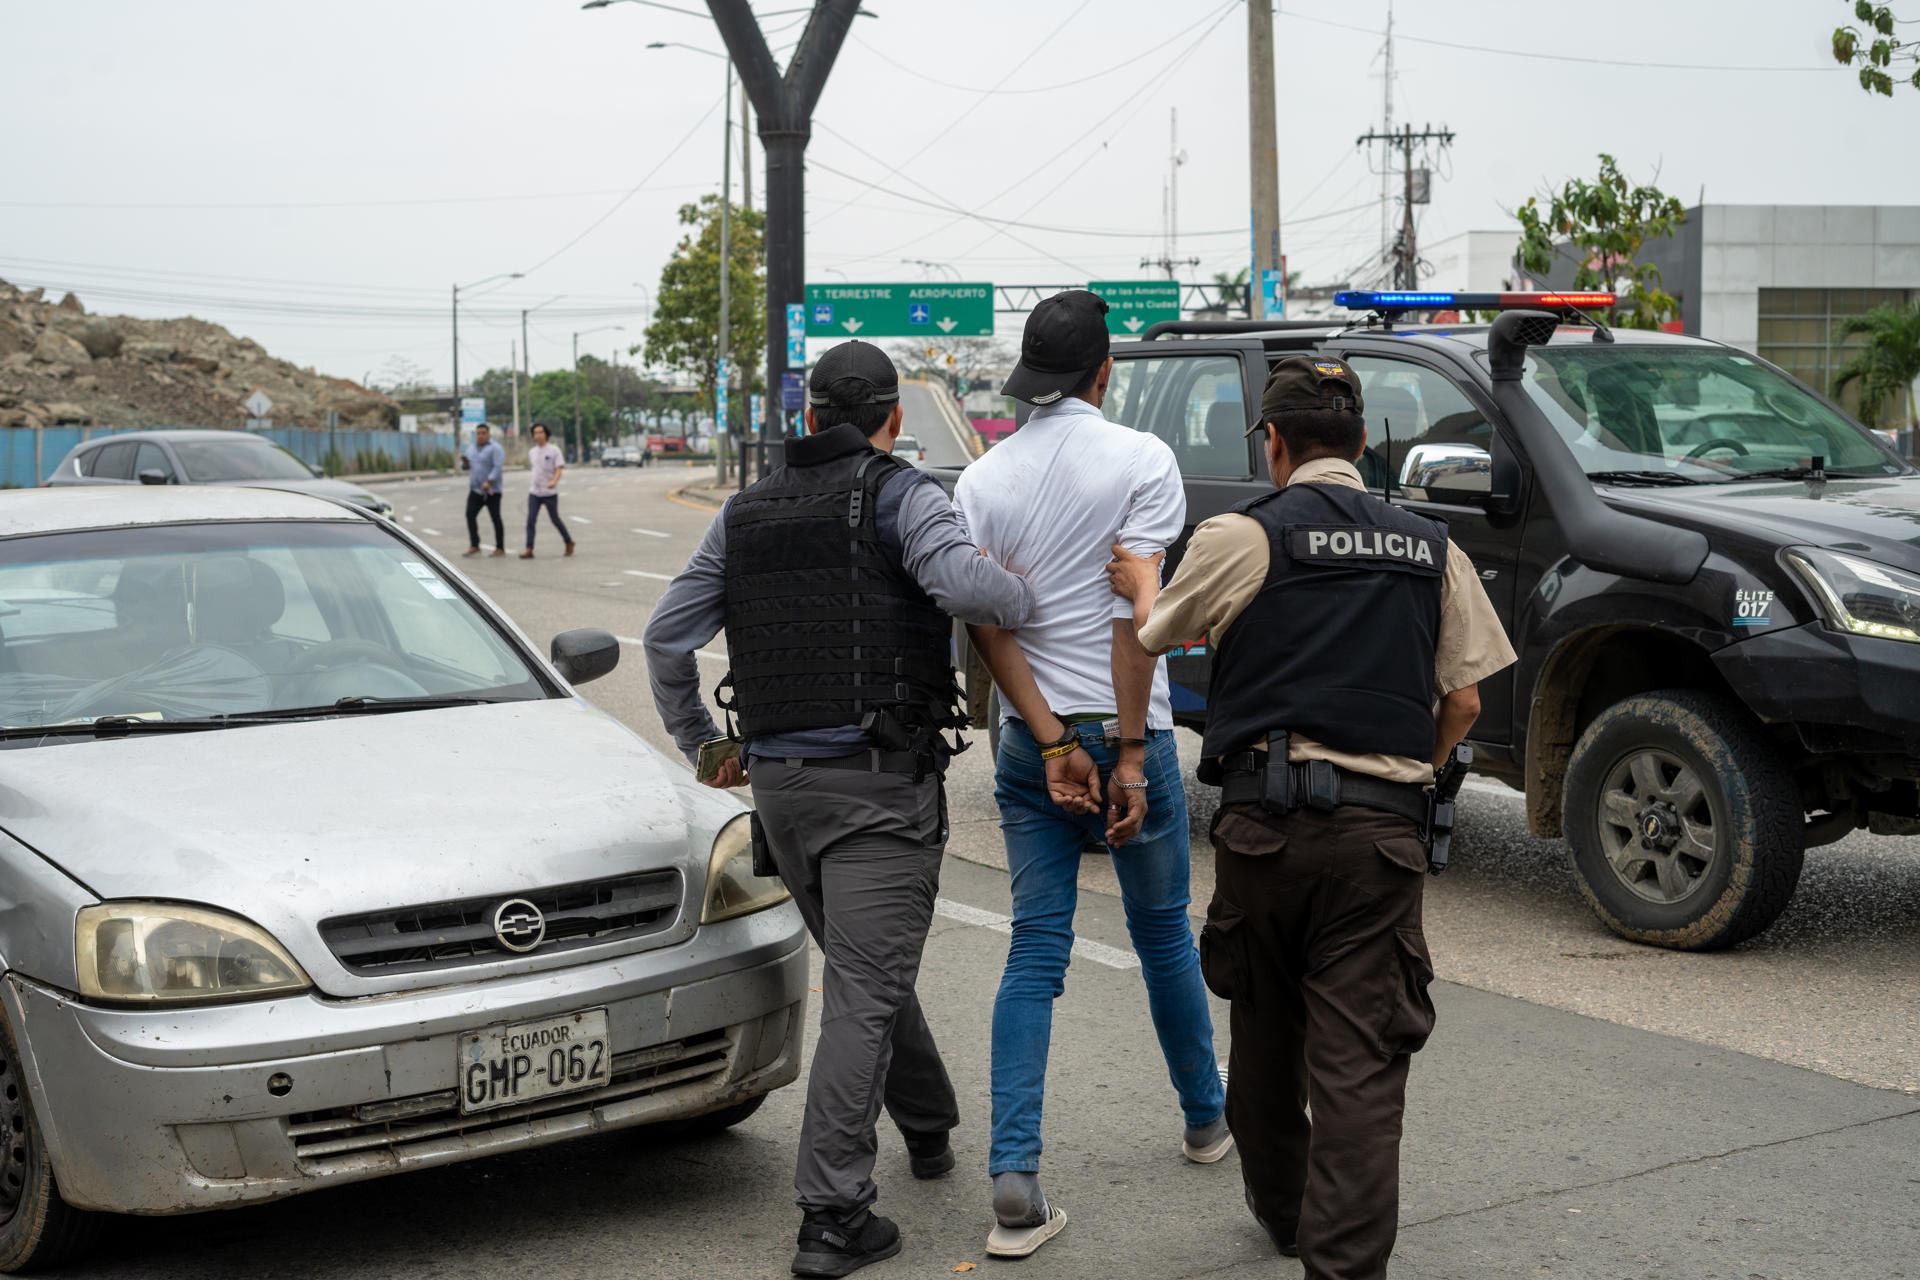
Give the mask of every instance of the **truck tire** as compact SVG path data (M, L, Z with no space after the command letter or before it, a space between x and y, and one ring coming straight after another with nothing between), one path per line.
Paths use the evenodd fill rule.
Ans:
M0 1128L5 1144L0 1159L0 1272L17 1273L53 1267L79 1253L90 1237L95 1215L71 1208L61 1199L45 1143L39 1132L11 1026L0 1015Z
M1668 690L1629 697L1604 710L1586 729L1573 750L1566 778L1565 829L1581 891L1605 925L1629 940L1676 949L1709 950L1729 947L1761 933L1785 909L1795 890L1804 857L1804 823L1793 777L1750 714L1723 697L1695 690Z

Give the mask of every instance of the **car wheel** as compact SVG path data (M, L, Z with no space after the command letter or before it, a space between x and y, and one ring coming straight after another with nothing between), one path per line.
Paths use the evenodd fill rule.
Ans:
M1707 950L1729 947L1762 932L1784 910L1796 887L1804 855L1804 826L1794 778L1751 715L1726 699L1699 691L1677 690L1634 696L1611 706L1590 724L1574 748L1567 772L1565 828L1582 893L1605 924L1628 940L1678 949Z
M644 1126L640 1132L646 1137L656 1139L698 1138L716 1135L746 1120L758 1111L767 1099L763 1094L737 1104L690 1118L666 1121Z
M6 1142L0 1184L0 1272L15 1273L53 1266L79 1252L89 1237L93 1215L71 1208L61 1199L43 1139L39 1133L11 1028L0 1016L0 1126Z

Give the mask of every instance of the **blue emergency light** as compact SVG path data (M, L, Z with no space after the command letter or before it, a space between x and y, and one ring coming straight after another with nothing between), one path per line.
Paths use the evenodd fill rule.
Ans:
M1454 309L1495 310L1536 308L1555 309L1614 306L1616 294L1603 292L1408 292L1343 291L1335 295L1335 304L1348 309L1387 312Z

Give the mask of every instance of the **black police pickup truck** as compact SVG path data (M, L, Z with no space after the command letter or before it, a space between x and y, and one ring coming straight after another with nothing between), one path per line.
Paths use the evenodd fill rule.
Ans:
M1442 520L1476 566L1520 657L1516 665L1481 685L1482 713L1471 734L1477 770L1523 791L1533 834L1566 837L1582 890L1605 924L1630 940L1691 950L1727 947L1766 929L1792 898L1806 850L1862 827L1898 834L1920 833L1920 474L1826 399L1766 362L1735 348L1677 334L1606 330L1579 310L1611 303L1606 295L1346 294L1339 301L1360 313L1353 323L1208 321L1166 322L1116 346L1106 416L1168 442L1186 478L1189 528L1268 487L1260 441L1242 439L1271 362L1288 353L1318 351L1342 357L1361 377L1369 432L1362 473L1395 501ZM1206 636L1169 656L1175 718L1200 729L1210 682ZM1402 324L1402 319L1458 308L1500 312L1492 324Z

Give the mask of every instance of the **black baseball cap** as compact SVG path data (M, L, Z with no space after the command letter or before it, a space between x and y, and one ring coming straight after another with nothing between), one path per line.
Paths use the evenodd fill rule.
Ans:
M875 345L857 340L851 340L829 349L816 364L810 376L808 402L813 407L850 408L868 404L893 403L899 399L897 370L888 355ZM845 379L857 379L867 384L864 389L842 386L838 394L828 395L829 388Z
M1080 387L1110 354L1110 339L1106 325L1107 302L1087 290L1071 290L1043 299L1030 314L1023 333L1020 359L1003 385L1002 394L1035 405L1048 405Z
M1245 434L1250 435L1276 415L1302 411L1350 413L1358 416L1364 412L1360 381L1344 361L1318 354L1288 356L1277 362L1270 373L1263 391L1259 417Z

